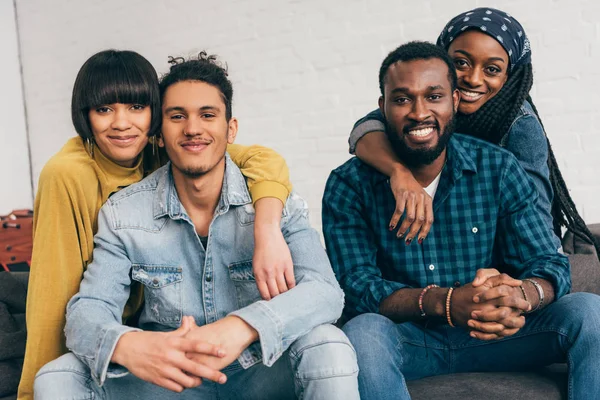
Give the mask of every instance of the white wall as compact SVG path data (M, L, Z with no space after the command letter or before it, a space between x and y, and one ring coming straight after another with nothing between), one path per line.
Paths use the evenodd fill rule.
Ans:
M588 222L600 222L600 182L597 172L600 167L600 135L596 134L600 119L600 6L593 0L531 0L525 1L421 0L271 0L176 1L105 0L101 2L64 0L30 0L17 2L34 178L35 182L45 162L74 132L70 125L69 106L70 93L77 70L91 54L106 48L134 49L147 57L161 73L167 70L167 55L186 55L204 49L221 56L229 65L234 85L234 113L241 120L238 142L268 144L283 154L289 162L295 187L311 205L313 224L320 227L321 196L328 173L347 158L347 136L354 120L376 107L378 95L377 72L383 57L399 44L411 39L435 40L446 21L461 11L483 5L501 8L514 15L522 22L531 38L536 81L533 94L567 181L579 208Z
M18 46L18 39L13 0L0 0L0 52L2 59L0 66L1 87L0 94L0 215L6 214L14 209L23 208L30 208L32 204L32 190L24 108Z

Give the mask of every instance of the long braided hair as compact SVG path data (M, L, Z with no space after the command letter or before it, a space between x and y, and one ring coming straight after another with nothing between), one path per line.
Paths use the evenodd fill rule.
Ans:
M500 144L506 136L524 101L528 101L532 107L545 133L546 132L538 112L529 94L533 81L533 71L531 62L516 67L510 74L506 82L497 95L492 98L477 111L468 115L457 113L457 132L465 133L496 144ZM600 245L592 234L579 214L569 192L558 166L554 153L546 135L548 147L548 165L550 173L550 180L554 194L551 207L551 213L553 220L553 228L558 238L562 237L561 228L564 226L576 236L587 242L594 245L598 256L600 257Z

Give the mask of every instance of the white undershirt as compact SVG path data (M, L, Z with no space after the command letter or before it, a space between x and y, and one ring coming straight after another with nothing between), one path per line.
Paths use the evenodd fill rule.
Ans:
M433 199L438 187L441 175L441 170L440 172L432 182L426 187L424 189L430 196Z

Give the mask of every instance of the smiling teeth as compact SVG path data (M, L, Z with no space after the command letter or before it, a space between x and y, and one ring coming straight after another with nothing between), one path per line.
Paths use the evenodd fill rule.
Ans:
M462 90L460 90L461 94L466 95L464 96L473 97L471 98L477 97L482 95L481 93L473 92Z
M409 131L409 134L414 136L421 137L427 136L429 134L433 131L433 128L431 127L426 127L428 128L424 128L416 130Z

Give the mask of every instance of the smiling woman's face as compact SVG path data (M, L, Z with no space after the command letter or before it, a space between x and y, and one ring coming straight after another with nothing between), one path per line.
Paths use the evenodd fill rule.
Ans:
M475 112L484 104L498 93L508 78L509 56L500 43L489 35L477 30L470 30L463 33L453 41L448 49L448 53L452 59L456 69L458 80L458 87L461 98L457 112L464 114L471 114Z

